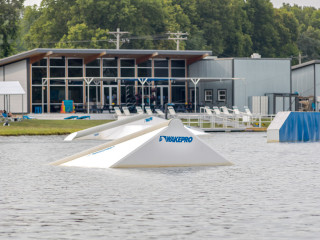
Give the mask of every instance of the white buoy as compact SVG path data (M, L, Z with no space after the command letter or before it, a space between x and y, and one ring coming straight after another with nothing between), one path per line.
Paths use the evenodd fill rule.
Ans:
M230 165L232 164L214 150L189 130L183 126L182 122L178 119L173 119L168 122L161 123L154 126L113 141L101 145L53 163L54 165L86 167L105 168L134 168L157 167L174 167L197 166L215 166Z

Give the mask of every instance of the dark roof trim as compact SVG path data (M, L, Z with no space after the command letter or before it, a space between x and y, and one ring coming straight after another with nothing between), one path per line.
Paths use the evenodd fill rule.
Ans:
M292 66L291 70L292 69L293 70L306 67L312 65L316 64L320 64L320 60L314 60L310 61L300 64Z

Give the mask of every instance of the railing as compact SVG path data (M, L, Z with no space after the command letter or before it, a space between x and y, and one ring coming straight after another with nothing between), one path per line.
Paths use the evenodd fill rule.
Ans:
M274 115L268 116L257 115L249 116L240 116L232 115L228 116L218 115L210 115L203 113L198 114L180 114L176 115L183 121L183 123L189 126L194 126L199 127L203 129L217 129L222 128L226 129L231 128L244 129L253 127L260 128L264 128L268 127L274 118Z

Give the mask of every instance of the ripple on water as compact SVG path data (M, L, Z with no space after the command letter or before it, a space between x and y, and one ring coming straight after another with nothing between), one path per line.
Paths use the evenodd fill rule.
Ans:
M203 139L235 165L226 167L138 169L103 169L56 167L47 164L100 143L96 141L63 142L63 136L35 137L0 137L1 160L0 165L0 239L31 239L188 239L318 239L320 231L319 143L280 143L266 144L266 133L216 133Z

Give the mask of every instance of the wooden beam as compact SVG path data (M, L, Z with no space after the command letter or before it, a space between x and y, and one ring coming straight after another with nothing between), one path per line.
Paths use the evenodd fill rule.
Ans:
M204 54L204 55L192 58L187 60L187 65L189 65L203 59L204 58L210 55L208 54Z
M102 57L102 56L106 55L106 52L105 51L98 54L92 55L91 55L85 58L84 59L84 64L87 64L97 59L98 58Z
M50 56L53 52L51 51L47 51L49 52L41 54L31 57L30 59L30 63L32 64L44 58Z
M137 58L136 60L136 64L139 64L144 62L150 59L151 58L153 58L157 56L158 54L158 52L155 52L155 53L141 57L142 58Z

